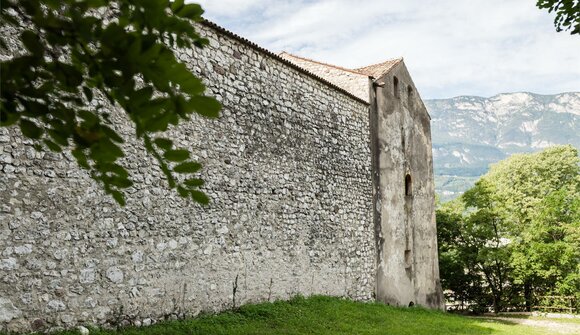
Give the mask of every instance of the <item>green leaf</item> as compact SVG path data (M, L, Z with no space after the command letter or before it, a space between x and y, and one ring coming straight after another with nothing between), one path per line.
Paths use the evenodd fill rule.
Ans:
M119 188L127 188L132 186L133 184L133 182L127 178L119 177L112 177L107 180L107 183L115 186Z
M219 117L219 112L221 109L221 105L215 98L204 96L196 96L191 98L188 104L195 112L206 117L215 118Z
M124 30L119 24L115 23L111 23L105 28L101 36L101 42L103 47L108 49L110 47L112 52L116 51L115 49L123 46L118 43L126 36L126 32ZM104 53L106 56L107 54L105 51ZM125 45L124 49L128 46Z
M160 148L164 150L168 150L170 149L172 145L172 141L168 139L164 138L156 138L154 141L155 144Z
M135 106L140 106L150 102L151 98L153 94L153 89L150 85L146 87L141 89L134 92L131 96L131 103Z
M109 194L110 193L112 195L116 202L122 206L125 206L126 203L125 198L122 192L114 190L110 190Z
M58 10L61 4L61 1L59 0L45 0L45 4L51 9L56 10Z
M66 133L52 129L49 129L47 132L52 139L57 143L60 145L64 146L68 146L68 138Z
M118 133L109 127L104 125L102 125L101 128L102 131L113 141L117 143L124 143L124 141L122 137L120 137Z
M171 3L171 8L173 12L176 12L180 10L184 5L184 0L176 0Z
M25 136L32 139L37 139L41 137L43 133L43 130L35 124L35 123L25 119L21 119L20 122L20 128L24 136Z
M108 4L103 0L87 0L86 2L89 8L93 8L102 7Z
M63 76L60 81L65 83L69 86L71 90L74 89L76 90L77 87L82 84L83 80L83 74L81 70L75 66L68 64L62 63L58 63L57 67L57 71L61 71Z
M71 154L74 156L77 161L78 165L85 169L89 169L90 167L89 163L88 162L87 157L83 149L78 148L73 150L72 150Z
M200 17L203 13L204 12L200 5L196 4L188 4L184 6L176 13L179 16L191 19L194 19Z
M126 55L125 55L127 60L133 64L133 60L137 59L140 55L141 51L141 39L138 34L136 38L132 36L132 41L127 49Z
M40 41L39 37L36 34L29 30L25 30L21 35L21 39L25 47L33 54L38 56L42 56L44 52L44 48Z
M26 110L24 114L27 116L33 117L33 118L45 115L49 113L49 110L46 104L37 102L35 101L27 101L23 102L23 104Z
M196 187L200 187L204 185L204 181L202 179L192 178L193 179L188 179L184 181L184 185L185 185L191 188Z
M3 108L1 109L0 110L0 126L5 127L12 125L17 122L20 118L20 114L18 113L9 112L9 111Z
M86 98L90 103L93 99L93 94L91 89L85 86L82 87L84 88L82 88Z
M175 166L173 169L174 172L179 173L194 173L200 170L202 166L202 165L196 162L186 162Z
M29 16L33 17L41 10L40 6L40 2L36 1L19 1L19 5L23 6L22 7Z
M179 63L174 59L171 61L174 63L168 73L168 79L177 84L179 84L181 91L182 91L190 95L201 94L204 90L204 86L201 80L192 74L187 68L185 64Z
M175 150L169 150L164 153L164 158L170 161L175 162L180 162L184 161L188 159L190 155L188 150L182 149L179 149Z
M117 164L113 163L104 163L106 164L99 165L98 169L101 171L106 172L110 172L115 174L119 177L124 178L128 178L129 175L125 168Z
M163 45L159 43L155 43L148 48L142 50L146 51L142 52L139 58L139 59L136 60L142 64L146 64L150 62L154 59L159 56L159 54L164 47Z
M193 191L189 191L191 192L191 196L193 200L204 205L210 204L209 203L209 199L203 192L194 190Z
M90 149L91 150L90 157L94 160L98 162L107 163L113 162L117 159L124 156L124 154L120 147L119 147L111 141L107 139L102 139L91 146Z
M100 121L98 116L94 112L86 110L79 110L78 112L78 116L84 120L84 124L87 128L91 128L96 125Z
M61 147L57 144L47 139L43 140L43 141L45 144L51 151L59 153L62 152L62 151Z
M205 38L200 38L196 40L195 39L194 44L195 46L201 48L206 46L209 45L209 40Z
M190 191L186 189L182 186L178 186L177 189L178 192L180 196L185 198L186 197L190 196Z
M167 130L169 124L177 125L179 119L177 114L170 110L166 110L168 111L163 111L157 115L147 117L142 124L143 131L152 132L156 132L163 131Z
M168 106L169 98L158 98L151 100L147 100L142 103L137 104L137 100L133 101L134 100L128 101L132 104L131 112L133 116L140 120L146 120L157 116L163 113L163 112ZM147 95L147 92L142 93Z
M75 110L68 108L61 104L58 104L58 107L51 110L50 112L52 116L58 119L68 121L72 121L75 117Z

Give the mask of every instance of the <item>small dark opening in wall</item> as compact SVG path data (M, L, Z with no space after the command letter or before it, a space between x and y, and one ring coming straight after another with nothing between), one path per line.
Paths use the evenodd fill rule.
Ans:
M396 98L397 97L398 99L399 95L399 81L397 77L395 75L393 78L393 92Z
M411 100L413 96L413 90L411 86L409 84L407 87L407 96L408 100Z
M405 250L404 254L405 262L405 266L406 268L410 268L412 266L411 251L412 250Z
M407 196L411 196L412 194L412 180L410 174L407 174L405 177L405 195Z
M408 307L413 307L415 305L413 301L411 301L408 305Z

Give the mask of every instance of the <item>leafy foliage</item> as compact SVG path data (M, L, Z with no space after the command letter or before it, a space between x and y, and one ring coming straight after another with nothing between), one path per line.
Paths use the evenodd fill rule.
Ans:
M437 211L438 236L440 248L442 283L445 289L451 290L453 299L479 304L492 300L495 311L501 311L506 304L516 305L525 303L527 308L531 307L532 291L537 295L580 295L580 161L577 150L571 146L552 147L540 153L515 155L497 164L458 200L442 205Z
M204 183L190 175L198 172L202 166L191 160L188 149L176 147L171 140L164 137L162 133L194 113L213 118L218 116L220 105L215 99L203 95L205 88L200 79L190 72L186 66L175 57L172 48L202 47L208 42L194 31L193 22L201 20L202 8L196 4L185 4L183 0L42 0L7 0L2 3L0 22L3 28L18 32L19 43L27 50L22 54L0 63L0 127L18 125L23 135L34 140L38 147L44 147L56 152L70 149L79 166L89 171L91 176L120 204L125 204L124 190L132 185L130 173L120 162L125 155L122 145L126 140L115 128L111 108L120 108L134 125L136 137L142 141L145 148L158 162L171 188L176 188L180 195L207 204L208 198L197 189ZM10 42L2 35L1 47L7 49Z
M544 9L548 9L549 12L555 12L556 16L554 22L557 32L571 30L570 34L580 34L580 2L577 0L537 0L537 7Z
M515 242L513 246L512 261L514 268L513 276L516 283L531 286L539 293L548 294L575 295L580 291L580 237L577 233L580 222L580 161L577 150L570 146L562 146L549 149L534 155L518 155L501 166L494 167L488 176L496 182L497 196L501 199L505 199L503 217Z
M467 302L474 301L476 297L485 297L484 288L482 284L476 264L476 260L477 254L474 249L478 247L466 238L471 234L466 230L467 223L462 214L464 210L463 205L459 200L446 203L442 209L437 210L437 226L439 253L439 262L442 287L446 290L445 294L447 299L463 306ZM487 301L479 301L478 303L482 305L487 305Z
M493 304L495 311L501 310L505 294L506 283L505 279L509 268L509 255L500 218L498 212L498 204L492 198L491 186L484 180L479 180L474 187L465 193L461 199L446 205L437 213L438 227L444 228L439 234L441 259L449 259L442 264L441 271L443 279L442 283L445 289L453 291L452 297L455 301L476 303L475 311L484 311L481 307ZM454 234L446 234L451 230ZM452 269L451 273L446 271Z

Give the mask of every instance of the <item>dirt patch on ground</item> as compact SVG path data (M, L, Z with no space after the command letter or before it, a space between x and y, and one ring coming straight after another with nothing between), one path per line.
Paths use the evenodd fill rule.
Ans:
M538 328L542 328L549 331L554 334L565 334L569 335L571 334L580 335L580 324L576 324L552 319L548 319L544 320L540 319L516 318L502 317L480 317L483 319L490 321L492 321L508 323L525 325Z

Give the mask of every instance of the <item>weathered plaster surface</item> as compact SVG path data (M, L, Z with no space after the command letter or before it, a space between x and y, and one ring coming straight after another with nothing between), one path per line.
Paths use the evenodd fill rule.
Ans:
M167 189L159 168L137 143L129 142L125 147L129 155L125 161L138 183L131 189L127 206L121 209L76 164L70 155L38 152L14 130L0 129L0 325L10 330L46 329L84 324L146 324L168 317L194 315L203 310L215 311L233 307L233 287L237 284L236 304L289 298L294 295L327 294L362 300L373 300L375 288L375 249L371 207L372 191L369 139L368 105L339 92L261 52L202 25L201 32L211 40L205 50L182 50L179 57L205 79L210 94L222 101L224 108L220 120L208 120L197 117L171 132L177 144L191 149L205 166L202 176L206 181L205 191L213 201L207 209L184 200ZM133 132L121 114L115 113L119 131L130 136Z
M417 304L434 308L441 308L443 304L439 276L434 203L434 188L431 145L430 118L418 94L405 65L401 62L388 73L375 81L383 86L374 86L370 94L376 97L371 107L371 122L377 137L373 149L375 164L376 181L375 218L378 256L377 283L377 299L390 304L404 306ZM410 176L411 184L410 194L406 194L406 175ZM398 90L394 86L395 76L398 82Z

